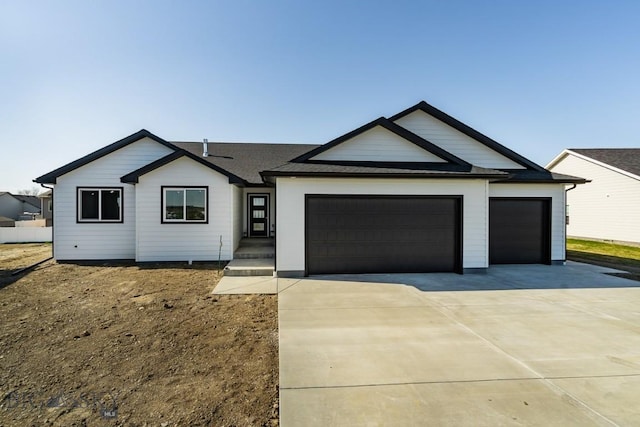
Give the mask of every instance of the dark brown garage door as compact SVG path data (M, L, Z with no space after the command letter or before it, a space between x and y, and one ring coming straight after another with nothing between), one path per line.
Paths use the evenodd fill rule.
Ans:
M490 227L489 232L490 264L550 264L550 199L542 199L490 198Z
M460 272L461 266L460 197L326 196L308 195L306 199L306 258L307 274L358 273L424 272Z

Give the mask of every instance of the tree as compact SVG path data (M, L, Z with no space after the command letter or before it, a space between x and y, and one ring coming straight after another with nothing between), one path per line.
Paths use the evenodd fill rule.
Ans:
M18 191L17 194L20 195L28 195L37 196L40 192L41 189L39 187L35 186L34 186L30 189L23 189Z

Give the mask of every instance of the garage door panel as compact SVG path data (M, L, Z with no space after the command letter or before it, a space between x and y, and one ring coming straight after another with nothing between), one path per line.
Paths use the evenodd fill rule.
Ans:
M339 196L307 196L307 223L306 240L307 270L309 274L456 271L461 269L460 242L460 197L445 197Z
M496 198L490 200L490 264L499 264L550 263L550 221L549 217L550 209L550 201L546 199L520 199Z

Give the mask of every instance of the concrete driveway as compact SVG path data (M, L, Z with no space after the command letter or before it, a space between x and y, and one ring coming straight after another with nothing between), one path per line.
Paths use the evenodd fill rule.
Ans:
M298 426L533 425L547 426L640 425L640 283L603 274L612 270L581 264L562 266L514 266L492 267L487 275L455 275L451 274L318 277L299 280L279 279L280 375L280 414L282 427Z

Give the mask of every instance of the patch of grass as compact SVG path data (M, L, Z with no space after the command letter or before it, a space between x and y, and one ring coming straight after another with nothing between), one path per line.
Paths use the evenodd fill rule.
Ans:
M595 254L603 255L640 261L640 247L628 246L617 244L603 242L574 239L567 239L567 250L571 251Z
M634 280L640 281L640 247L629 246L604 242L590 241L575 239L567 239L567 259L578 262L587 263L625 271L629 273L610 273L610 274Z

